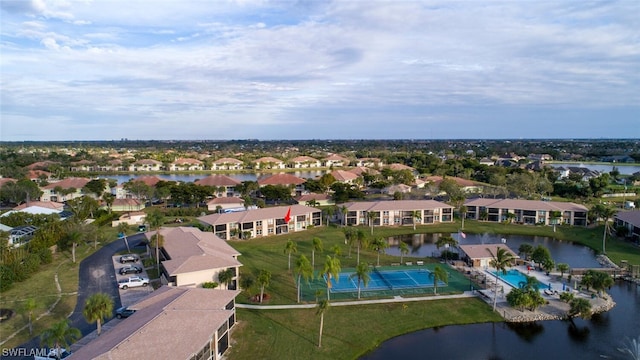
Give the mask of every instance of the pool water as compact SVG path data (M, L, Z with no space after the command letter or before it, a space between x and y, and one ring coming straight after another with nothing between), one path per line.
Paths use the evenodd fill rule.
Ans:
M523 285L527 283L527 279L526 275L515 269L510 269L512 270L507 271L506 275L502 272L498 272L498 277L509 284L515 288L519 288L523 287ZM540 283L536 281L536 288L540 288ZM497 271L490 272L495 276Z

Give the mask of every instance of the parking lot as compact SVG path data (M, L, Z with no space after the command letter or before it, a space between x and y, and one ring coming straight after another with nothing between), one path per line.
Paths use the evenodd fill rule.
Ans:
M126 279L132 276L138 276L148 278L148 275L138 255L137 256L137 261L133 262L121 263L120 260L121 255L112 256L112 260L114 265L116 279L117 283L121 280ZM119 289L119 293L122 306L130 306L149 294L154 290L150 283L148 286L132 287L125 289ZM142 268L142 272L138 274L133 273L124 275L120 275L119 270L127 265L134 265Z

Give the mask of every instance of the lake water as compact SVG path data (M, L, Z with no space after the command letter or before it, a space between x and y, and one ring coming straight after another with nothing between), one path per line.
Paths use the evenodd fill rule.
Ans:
M640 335L640 286L619 280L608 292L617 304L614 308L589 320L574 319L575 326L567 321L543 321L525 324L485 323L480 324L448 326L423 330L393 338L383 343L371 353L363 356L362 360L409 358L452 359L630 359L616 349L624 346L625 339L637 339ZM542 244L548 247L555 262L566 262L572 267L585 267L598 266L593 251L583 246L544 238L517 236L467 234L467 240L476 243L500 242L503 237L507 239L507 245L516 251L520 243L527 242L535 246ZM422 250L424 244L419 247L418 251L430 252L430 249ZM397 248L388 250L391 254L397 252Z
M582 167L597 171L601 173L608 173L612 171L615 166L621 175L630 175L640 171L640 165L612 164L584 164L577 162L569 162L567 163L554 163L548 164L555 168L572 166L573 167Z

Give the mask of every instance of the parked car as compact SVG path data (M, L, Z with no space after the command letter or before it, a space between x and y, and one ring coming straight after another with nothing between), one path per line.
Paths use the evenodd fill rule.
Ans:
M130 262L136 262L139 260L138 256L137 256L133 254L127 254L120 256L119 260L122 264Z
M58 356L58 349L54 348L52 348L52 350L51 348L46 356L36 355L34 355L34 360L44 360L59 359L63 359L68 357L72 354L63 348L60 349L60 353Z
M127 289L131 287L134 287L147 286L149 282L149 279L138 276L133 276L126 279L121 280L118 282L120 290L121 289Z
M128 265L119 269L119 274L121 275L134 274L138 274L142 272L144 270L140 267L135 265Z
M137 311L126 307L121 307L116 310L116 316L118 319L125 318L129 317L130 316Z

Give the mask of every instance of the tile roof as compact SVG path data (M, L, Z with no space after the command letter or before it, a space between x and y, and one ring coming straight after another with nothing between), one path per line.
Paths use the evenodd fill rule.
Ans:
M0 178L0 187L1 187L5 184L10 182L14 183L18 180L11 178Z
M348 159L344 157L337 154L331 154L324 158L325 161L348 161Z
M586 207L582 205L569 202L561 202L549 201L531 200L509 199L495 199L479 198L464 202L466 206L474 206L509 209L524 209L533 210L556 211L589 211Z
M470 180L457 177L447 176L446 179L452 180L458 185L462 187L476 186L477 184L473 181ZM433 183L437 185L441 183L445 178L441 176L429 176L423 179L425 180L425 181Z
M160 229L160 234L164 239L164 245L163 247L171 259L163 261L163 265L171 275L213 269L241 266L241 263L233 257L241 255L238 251L231 247L225 240L221 239L211 232L202 232L198 228L190 227L164 227ZM156 231L149 231L144 234L150 240L156 233Z
M359 176L352 172L343 170L335 170L330 173L337 181L341 182L353 180L357 178Z
M279 159L273 157L269 157L262 157L258 159L257 159L253 162L260 163L266 163L270 162L275 163L282 163L283 161Z
M301 205L293 205L289 206L281 206L250 210L239 212L206 215L197 219L202 222L211 225L233 223L238 223L251 222L269 219L283 219L290 208L291 210L291 217L294 218L299 215L305 215L311 213L321 212L321 210L312 207Z
M309 193L296 198L296 201L300 202L304 202L312 200L317 200L315 201L322 200L327 200L330 198L327 194Z
M395 171L404 170L408 170L415 171L415 169L409 166L403 164L397 163L392 164L388 165L388 168Z
M475 245L459 245L459 247L462 251L466 253L469 258L474 259L492 258L493 256L491 254L495 255L498 248L502 248L507 250L510 253L516 258L520 257L514 252L505 244L477 244Z
M51 190L57 187L61 187L63 189L71 189L69 188L81 189L91 180L87 178L72 177L68 178L62 180L58 182L51 183L43 187L43 189Z
M355 167L355 168L348 170L348 171L353 173L357 175L361 175L365 173L366 173L370 175L376 175L381 173L377 170L371 168L363 167Z
M51 201L29 201L31 202L21 204L21 205L14 207L13 210L21 210L25 209L29 207L38 207L51 209L55 210L62 211L64 207L64 205L65 204Z
M238 204L243 205L245 201L241 198L237 197L220 197L209 200L206 205L228 204Z
M172 163L175 164L195 164L199 165L203 164L203 162L199 160L191 158L179 158L181 159L177 159Z
M159 182L164 180L154 175L142 175L132 180L135 181L140 181L144 183L149 186L154 186Z
M240 160L234 158L230 158L226 157L225 158L221 158L213 162L213 164L221 165L224 164L240 164L244 163Z
M293 162L317 162L320 160L307 156L299 156L292 159L290 160Z
M176 359L189 359L209 342L212 335L233 314L233 310L226 310L225 306L235 298L239 292L230 290L193 288L184 288L163 286L141 301L129 307L137 311L124 321L122 321L98 337L74 352L73 358L82 359L108 359L112 360L145 359L165 359L169 354Z
M617 218L628 223L632 224L633 226L640 227L640 211L636 210L634 211L623 211L619 212L614 216Z
M345 203L344 206L350 211L394 211L392 210L409 211L442 208L454 208L448 204L432 200L395 200L393 201L360 202L355 202Z
M290 174L275 174L271 176L264 177L258 180L258 184L261 186L270 185L288 185L292 184L295 185L299 185L307 181L306 180L295 176Z
M142 159L137 161L136 160L135 164L139 164L156 165L162 165L162 162L156 160L150 159Z
M211 175L199 180L195 181L195 185L210 186L235 186L241 184L241 182L237 180L230 177L223 175L217 174L215 175Z

